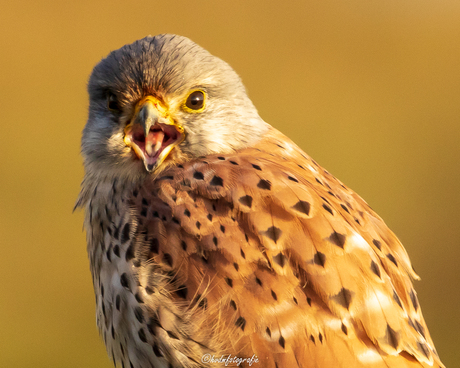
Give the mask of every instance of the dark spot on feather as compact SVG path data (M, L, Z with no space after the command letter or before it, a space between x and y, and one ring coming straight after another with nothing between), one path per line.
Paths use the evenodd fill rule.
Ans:
M240 253L243 259L245 259L245 255L244 251L240 248Z
M202 298L198 304L198 307L203 308L205 311L207 308L207 298L203 298L203 300Z
M115 333L113 325L111 327L111 331L112 339L115 339Z
M172 267L173 263L173 259L171 255L168 253L164 253L163 256L163 261L171 267Z
M215 204L212 204L213 211L216 211L216 207Z
M284 267L284 266L286 262L286 258L281 252L274 256L273 258L274 262L278 264L280 267Z
M199 230L201 228L201 224L198 220L196 223L196 226Z
M275 242L276 244L277 242L281 236L282 232L281 229L278 228L274 226L270 226L265 232L262 232L263 235L269 238Z
M348 213L350 213L347 207L343 204L341 204L341 207Z
M330 298L343 307L348 310L351 303L354 292L344 288L342 288L340 292Z
M225 157L220 156L216 158L220 159L218 160L225 160Z
M393 298L397 304L398 304L401 309L403 309L403 307L400 299L398 294L397 294L396 290L393 290Z
M323 186L323 183L317 178L314 179L319 183L319 184Z
M183 165L179 164L178 166L177 164L177 167L183 169L184 168Z
M130 290L129 280L127 275L128 274L124 273L120 276L120 282L123 287L129 290Z
M302 200L299 200L292 208L308 216L310 211L311 206L310 203Z
M333 215L333 211L332 210L327 204L323 204L322 207L332 215Z
M209 221L212 221L213 217L213 215L212 214L208 214L207 217Z
M346 236L343 234L337 233L335 230L330 236L329 238L328 238L330 242L338 246L339 247L343 248L346 240Z
M387 328L386 337L388 342L393 348L397 350L399 345L400 339L399 333L394 330L387 324Z
M307 297L307 302L309 305L310 307L312 303L311 302L311 298L309 297Z
M224 225L220 225L220 229L222 233L225 233L225 226Z
M109 262L111 262L111 257L112 245L111 243L106 253L106 256Z
M295 177L289 176L288 175L288 179L297 183L298 183L298 181Z
M100 287L100 290L102 298L104 297L104 287L102 284Z
M315 339L313 335L310 335L310 340L314 343L315 343Z
M227 284L231 287L233 287L233 280L227 277L225 279Z
M163 357L163 355L156 343L152 346L154 354L158 357Z
M409 293L411 301L416 312L418 310L419 306L418 300L415 292L412 288L411 291Z
M284 349L285 347L285 340L283 336L280 336L279 341L278 341L280 346Z
M360 221L356 218L354 218L355 222L359 225L361 225Z
M116 304L116 308L119 312L120 309L120 305L121 301L120 295L117 295L116 297L116 301L115 306Z
M247 234L245 232L245 238L246 242L249 242L249 239Z
M239 202L243 205L248 207L251 208L253 200L252 196L246 195L239 198Z
M197 171L193 174L193 178L199 180L203 180L204 178L204 177L203 173L202 173L198 171Z
M325 202L330 205L330 202L325 198L321 196L320 198Z
M173 339L179 340L179 337L176 336L178 335L176 335L171 331L166 331L169 337Z
M418 341L417 343L417 347L429 360L430 356L430 351L426 344L423 342Z
M161 325L156 315L153 315L149 320L148 325L147 323L147 328L150 334L155 335L156 335L155 330L156 327L161 327Z
M266 190L270 190L271 189L271 185L270 181L263 179L261 179L257 185L258 188Z
M186 242L182 240L181 242L181 246L184 251L188 250L187 249L187 245Z
M140 322L138 323L142 323L144 322L144 318L141 307L138 306L134 308L134 312L136 319Z
M373 243L380 251L381 249L381 242L379 240L373 239Z
M218 245L218 241L217 237L214 236L213 238L213 242L216 247Z
M158 218L159 218L159 213L157 211L153 211L152 216Z
M184 215L188 217L192 216L191 215L190 211L187 209L184 210Z
M252 163L253 168L257 170L262 171L261 167L259 165L253 164Z
M159 242L157 238L153 238L150 243L150 251L156 254L160 253L159 252Z
M371 271L375 274L380 278L381 278L381 274L379 266L373 261L371 261Z
M314 256L314 263L323 267L325 267L326 255L318 251Z
M238 163L234 161L232 161L230 160L229 162L234 165L238 165Z
M144 329L141 328L138 332L138 333L140 340L144 342L145 344L147 341Z
M237 307L235 302L233 301L235 300L231 300L230 302L230 306L235 310L237 310Z
M267 327L266 330L267 335L271 338L271 331L269 327Z
M236 271L240 270L239 269L239 265L235 262L234 261L233 265Z
M348 330L346 326L342 323L341 328L345 335L348 335Z
M293 300L296 305L298 305L298 301L296 297L293 297Z
M123 228L123 230L121 236L121 242L122 244L129 240L130 230L130 224L128 223L127 222Z
M395 264L395 266L399 266L397 264L397 261L396 260L392 254L388 253L386 256L391 262Z
M335 194L333 192L329 191L328 190L328 194L334 197L335 197Z
M144 198L142 199L142 203L144 206L148 206L148 203L146 199Z
M188 289L187 288L185 285L180 285L177 289L176 293L180 298L185 299L187 298Z
M246 320L242 317L241 316L236 320L235 324L236 326L241 328L244 332L244 330L246 324Z
M425 333L425 329L424 328L419 321L415 320L415 329L426 339Z
M319 333L319 336L318 336L321 343L323 342L323 337L321 333Z
M277 294L272 290L271 289L271 294L274 300L277 300Z
M135 296L136 301L141 304L145 303L144 302L144 301L140 293L136 293Z
M147 217L147 208L143 207L145 208L142 208L140 215L143 217Z
M133 196L136 197L138 196L138 190L134 189L136 190L133 190Z
M258 285L262 286L262 284L261 280L257 277L256 276L255 280Z
M217 176L214 176L210 182L210 185L215 186L219 186L223 187L223 179Z
M134 247L132 243L128 248L125 255L125 258L127 262L134 258Z

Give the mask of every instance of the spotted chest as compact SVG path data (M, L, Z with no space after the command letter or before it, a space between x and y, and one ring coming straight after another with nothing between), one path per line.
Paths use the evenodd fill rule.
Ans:
M199 367L205 353L243 353L248 356L256 353L265 358L265 367L299 366L296 362L321 361L324 366L376 366L392 365L392 359L406 360L406 353L429 365L438 359L426 329L410 279L414 274L405 250L394 235L364 201L317 164L278 132L257 146L231 155L216 155L200 158L172 168L153 178L148 178L140 185L117 190L98 188L89 203L90 232L89 249L97 302L98 325L110 355L124 367Z

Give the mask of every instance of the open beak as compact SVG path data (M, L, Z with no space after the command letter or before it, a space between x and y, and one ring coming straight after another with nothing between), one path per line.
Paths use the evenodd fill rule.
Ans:
M147 171L152 172L161 165L173 148L182 142L185 137L184 128L176 123L168 114L166 109L157 99L152 96L146 96L136 105L134 115L130 122L124 129L125 134L124 139L125 144L133 149L137 156L142 160Z

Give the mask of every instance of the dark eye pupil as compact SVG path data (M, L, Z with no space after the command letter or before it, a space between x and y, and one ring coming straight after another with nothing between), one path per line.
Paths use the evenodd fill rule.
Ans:
M186 106L191 109L193 110L197 110L203 107L204 105L204 93L201 91L195 91L189 95L186 102Z
M107 105L110 110L115 111L119 111L120 109L118 101L115 95L111 93L110 92L107 96Z

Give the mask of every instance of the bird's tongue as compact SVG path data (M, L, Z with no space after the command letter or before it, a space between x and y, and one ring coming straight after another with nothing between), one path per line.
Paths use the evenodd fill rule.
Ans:
M165 134L162 130L154 131L151 130L145 138L145 151L146 153L149 157L153 157L157 155L161 148L162 147Z

